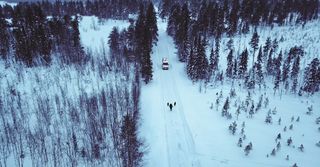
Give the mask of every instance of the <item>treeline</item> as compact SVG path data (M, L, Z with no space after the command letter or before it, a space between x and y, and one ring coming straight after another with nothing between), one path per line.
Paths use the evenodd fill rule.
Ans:
M130 26L126 29L120 31L115 26L109 36L109 41L108 41L111 53L111 57L117 62L121 62L122 58L120 57L124 57L128 60L137 62L139 64L138 68L140 69L141 77L144 79L145 83L149 83L152 79L152 64L151 57L152 47L157 44L158 38L158 31L156 15L153 3L151 2L145 5L141 4L140 5L139 13L136 22L131 22Z
M167 31L169 35L173 37L178 49L178 55L181 61L186 61L186 54L190 49L190 45L195 38L199 35L206 38L213 37L219 39L224 34L231 36L238 34L248 33L251 26L266 25L270 25L277 24L282 25L286 23L304 23L318 17L319 1L317 0L289 0L285 1L245 0L241 1L237 0L232 1L226 0L220 2L206 1L199 2L197 1L191 1L188 3L184 3L172 0L164 0L160 5L160 17L168 19L168 24Z
M310 80L318 80L316 81L305 81L298 84L299 80L300 59L304 54L303 48L297 46L293 46L287 55L282 55L282 51L278 51L278 40L268 38L264 46L259 46L259 36L255 28L250 44L251 50L244 49L241 54L235 55L232 38L227 44L229 52L227 59L228 66L226 71L219 69L219 58L220 42L223 35L229 36L231 38L237 34L249 33L250 27L256 28L259 25L269 25L278 24L280 25L293 22L298 23L304 23L310 20L317 18L319 2L314 0L308 1L272 1L255 1L251 0L237 1L226 1L219 2L203 1L199 3L192 1L189 3L180 3L176 1L168 1L164 0L160 6L160 16L168 19L167 31L168 35L172 36L178 51L177 54L180 61L187 63L186 70L189 77L194 81L202 80L207 83L213 80L223 81L225 77L235 79L243 79L247 88L252 90L258 84L260 89L264 84L264 80L267 76L271 76L274 80L274 91L278 90L282 83L286 89L300 94L304 91L311 93L319 89L319 80L312 76ZM207 38L214 38L214 45L211 49L210 57L208 61L205 53L208 43ZM252 67L247 66L249 57L252 57ZM305 72L305 78L310 78L309 75L314 75L309 72ZM302 5L303 3L312 5Z
M138 12L139 8L139 4L145 0L103 0L71 1L62 1L58 0L54 2L46 1L31 2L40 7L44 13L45 16L53 16L76 15L94 15L101 18L127 19L130 14L134 14ZM11 18L13 15L14 8L18 7L22 7L31 4L27 2L19 2L16 7L11 7L10 5L6 5L0 8L0 12L4 15L5 18Z
M19 60L30 66L37 64L43 64L47 65L51 63L54 55L58 60L68 64L73 63L81 63L86 62L88 58L85 53L80 41L79 23L80 15L95 15L102 18L127 18L130 13L137 13L139 5L138 1L133 0L123 1L98 0L100 1L88 1L84 2L80 1L57 1L53 3L47 1L28 3L20 3L13 7L9 5L0 6L0 53L2 58Z
M225 29L224 31L231 35L239 31L247 31L248 25L258 25L265 24L270 25L274 23L283 24L287 21L290 22L296 21L298 23L314 19L318 17L319 7L319 0L284 0L286 1L278 0L236 0L208 1L202 1L192 0L187 2L179 0L164 0L159 4L160 17L164 18L172 16L176 10L181 11L181 7L184 4L188 5L192 18L197 24L197 28L208 31L209 33L213 33L216 26L218 26L220 18L224 24Z
M80 42L79 19L77 16L64 15L63 17L55 16L49 18L47 17L39 4L34 3L30 4L18 5L13 9L12 14L11 22L9 22L5 19L4 15L0 15L0 23L1 31L0 35L1 41L0 45L2 58L14 58L23 62L29 66L36 64L50 64L52 59L52 55L56 55L58 57L65 63L80 63L85 61L85 54Z
M225 80L243 80L244 85L247 89L262 88L266 88L266 78L272 78L273 82L273 88L275 92L283 89L287 92L297 93L302 96L303 91L312 94L320 90L320 63L318 58L314 58L306 68L302 69L300 61L304 56L305 52L301 46L294 46L288 51L279 51L277 39L271 40L271 38L267 38L264 45L259 45L259 34L255 31L251 38L249 44L252 48L245 48L238 56L234 51L233 39L228 40L227 47L229 51L227 58L227 65L226 69L219 69L219 61L220 57L219 52L220 44L218 40L216 41L215 46L211 51L209 61L206 56L207 41L203 38L199 37L195 39L188 56L187 67L186 71L191 80L196 81L204 81L207 83L211 81L218 81L222 82ZM252 62L250 67L249 61L249 56ZM304 73L299 72L304 69Z

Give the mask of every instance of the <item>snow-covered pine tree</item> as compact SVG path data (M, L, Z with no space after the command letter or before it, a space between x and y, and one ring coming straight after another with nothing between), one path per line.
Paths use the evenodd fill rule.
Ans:
M117 27L113 27L113 28L108 38L109 38L108 41L109 46L110 50L110 52L113 57L119 54L120 48L119 44L120 46L119 35L120 37L119 32L119 31Z
M153 73L152 66L151 56L152 44L152 33L149 28L146 24L146 17L144 13L144 9L141 5L138 18L136 22L135 34L136 42L136 51L135 53L137 54L141 69L141 76L144 80L146 84L150 82L152 79L152 71Z
M243 78L245 75L247 71L248 61L248 52L246 48L241 54L240 56L240 60L238 70L238 74L239 78Z
M278 42L277 38L275 38L272 43L272 50L275 52L277 52L278 46Z
M2 58L6 58L7 54L9 53L10 47L10 36L8 27L8 23L5 19L5 18L1 16L1 12L0 15L0 56L1 54Z
M233 64L234 66L233 61L233 50L230 50L230 51L227 57L227 63L226 76L229 78L233 78Z
M272 123L272 118L270 114L267 114L265 121L265 123L270 124Z
M255 82L254 70L252 69L250 69L248 74L246 74L245 79L245 84L248 90L249 89L253 89L255 88L255 84L256 80Z
M246 157L250 152L252 149L252 143L250 142L245 148L244 150L245 152Z
M285 60L283 65L282 68L282 77L281 81L284 83L286 82L289 77L291 62L291 56L287 56L286 60Z
M218 38L216 38L215 43L215 47L214 54L215 58L214 61L215 59L214 63L213 68L214 66L213 70L214 72L218 71L219 67L219 59L220 55L219 57L220 43L220 39Z
M228 96L223 106L222 111L222 115L223 117L227 115L229 111L230 106L229 102L230 104L229 99L229 98Z
M292 69L291 72L291 78L293 81L292 85L291 90L293 93L296 93L298 84L298 77L300 69L300 56L298 55L295 59L293 63Z
M264 78L262 66L263 62L262 56L263 56L262 52L262 48L260 47L257 58L257 62L255 64L255 71L256 75L255 78L256 82L259 86L260 89L261 87L261 86L264 82Z
M271 153L272 156L275 156L276 155L276 151L274 147Z
M177 26L177 21L180 16L180 9L181 11L180 5L176 3L177 4L175 4L171 7L169 15L167 28L166 30L168 35L171 35L169 36L174 37L176 32Z
M209 60L209 67L208 72L210 76L211 79L211 77L214 73L214 69L217 67L214 67L216 59L215 61L215 57L213 48L212 47L211 50Z
M205 39L201 40L201 37L198 38L197 47L196 45L197 49L196 55L197 54L195 62L196 78L198 80L202 80L207 78L208 68L209 65L208 62L205 51L206 45L206 41Z
M228 50L234 50L234 42L232 38L230 38L227 43L226 45Z
M242 141L243 143L241 136L238 141L238 144L236 144L240 147L242 147Z
M314 58L309 65L305 68L304 77L304 82L302 87L302 91L303 90L307 92L312 94L315 92L319 91L320 80L319 76L320 70L319 72L320 66L319 68L320 63L318 58Z
M194 53L193 48L191 48L187 64L187 73L189 77L192 81L195 81L196 80L195 75L195 69L196 59L196 55Z
M233 78L237 78L238 74L238 62L236 61L238 61L235 57L233 67Z
M228 21L228 28L227 32L229 36L232 36L237 33L238 25L239 18L238 18L240 6L239 0L234 0L233 2L232 0L231 10L227 21Z
M273 68L274 70L274 60L272 56L273 54L273 49L271 49L268 55L267 63L266 68L266 74L269 75L274 75Z
M271 40L269 36L266 40L265 44L263 48L263 51L264 55L268 54L270 49L271 49Z
M250 42L250 46L252 47L253 51L253 58L252 63L253 61L252 65L254 65L254 61L255 53L258 48L259 44L259 36L256 29L255 29Z
M121 128L121 136L120 134L121 142L121 148L120 154L123 166L128 166L126 167L133 166L140 166L142 161L143 156L143 152L141 150L142 143L139 139L138 134L138 129L137 124L135 119L128 115L124 115L123 122Z
M146 14L146 18L145 23L148 28L149 26L149 31L151 32L152 40L152 41L155 45L158 40L158 29L157 25L156 14L154 8L154 6L152 2L149 2L149 4L147 8Z
M159 9L160 13L159 14L160 18L164 19L165 17L169 15L171 4L172 3L171 0L163 0L162 2L161 0L159 7L160 5Z
M185 3L182 7L180 15L181 16L177 18L177 23L175 36L175 40L178 51L178 56L180 61L183 62L187 61L187 57L189 53L190 47L189 35L190 19L190 14L187 3L186 5Z
M276 148L277 146L277 151L279 151L281 147L281 143L279 142L278 141Z
M282 56L282 51L280 51L278 58L275 60L274 65L275 76L274 81L274 91L276 91L279 87L279 86L281 79L281 68L280 70L281 66Z
M233 122L229 125L229 130L233 136L234 135L235 135L237 128L237 123L235 121Z

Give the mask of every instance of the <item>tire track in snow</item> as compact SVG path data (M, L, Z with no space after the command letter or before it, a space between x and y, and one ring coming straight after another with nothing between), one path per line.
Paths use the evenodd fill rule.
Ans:
M157 64L161 64L162 57L167 56L170 62L172 63L175 55L175 53L169 53L169 46L174 44L169 39L170 37L166 35L165 29L159 32L159 40L158 45L155 50L156 52L153 59L156 66L157 70L154 75L159 75L160 84L161 84L162 106L163 112L163 116L165 120L165 137L167 150L168 164L170 166L179 166L183 167L188 166L200 166L200 164L196 157L198 156L195 151L194 142L189 126L185 118L184 114L184 110L177 87L175 79L172 73L177 72L171 64L169 71L164 71L161 69L161 65L156 65ZM178 105L173 108L173 111L169 111L169 107L166 106L167 102L173 103L171 102L176 101Z
M154 74L157 75L157 79L159 79L161 90L162 101L160 104L162 106L165 130L166 150L167 154L168 166L179 166L184 167L191 166L187 163L189 159L187 155L188 151L184 151L186 148L186 143L187 143L183 137L184 136L181 121L176 111L169 111L169 107L166 106L167 102L171 102L175 98L173 93L172 87L172 83L167 81L171 77L167 74L172 71L163 71L161 67L161 63L163 54L169 54L167 39L168 37L163 30L162 33L159 33L159 41L158 45L155 49L155 53L153 54L154 66L156 70Z
M176 84L175 78L171 72L172 86L173 84L173 90L175 94L177 100L178 112L183 124L183 128L186 135L186 140L188 143L190 153L192 157L191 156L192 162L192 166L197 166L197 167L201 166L200 163L200 162L197 157L196 158L197 153L195 149L195 144L194 139L192 135L192 132L187 121L184 113L184 109L183 104L181 100L180 93L178 92L178 88ZM176 74L178 74L175 69L174 67L172 70Z
M166 148L167 156L168 162L167 162L169 167L171 167L171 157L168 144L168 132L166 124L165 126L165 132ZM163 91L161 91L162 99L162 107L163 117L165 121L167 120L166 117L166 108L164 104L165 102L164 94ZM161 86L161 90L165 90L164 89L164 84L163 84L161 79L160 78L161 82L160 84ZM158 66L158 70L160 71L161 69L162 68Z

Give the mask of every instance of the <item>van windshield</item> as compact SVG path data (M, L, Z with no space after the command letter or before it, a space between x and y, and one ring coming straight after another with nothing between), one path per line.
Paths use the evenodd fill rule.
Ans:
M166 62L163 62L163 65L170 65Z

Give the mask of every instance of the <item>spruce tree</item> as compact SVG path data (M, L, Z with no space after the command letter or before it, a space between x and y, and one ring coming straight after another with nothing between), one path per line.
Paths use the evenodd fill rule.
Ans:
M213 48L212 48L210 53L209 62L209 67L208 71L210 76L212 76L215 71L213 70L216 69L215 64L216 66L215 60L216 62L216 57L215 57Z
M228 18L228 25L229 23L228 30L228 35L230 36L234 36L232 35L236 34L238 26L239 16L238 18L238 13L240 6L239 0L235 0L233 1L232 2L232 6L230 14Z
M234 42L232 38L230 38L227 43L226 45L229 51L230 50L234 50Z
M219 39L221 38L221 36L225 31L225 14L222 7L219 7L218 9L218 13L216 22L215 37Z
M205 39L201 40L200 36L198 39L197 52L196 66L195 66L197 73L197 77L195 78L202 80L206 78L207 77L208 67L208 60L207 60L205 51L206 43Z
M233 50L230 50L230 51L227 57L227 63L226 76L229 78L233 78L233 64L234 66L233 61Z
M151 56L152 46L152 33L149 28L146 24L146 18L144 12L143 6L140 6L140 8L139 15L137 20L135 29L136 47L135 52L138 58L138 62L140 62L141 72L141 76L144 80L146 84L150 82L152 79L152 71L153 73L152 66Z
M252 69L250 69L248 74L246 74L245 79L245 84L248 90L249 89L254 89L255 87L255 83L256 83L254 75L255 75L254 72L254 70Z
M109 38L108 43L110 48L111 54L112 55L114 56L115 54L119 54L120 48L120 41L119 37L120 35L117 27L113 27L113 28L108 38Z
M318 58L314 58L311 62L305 69L304 77L304 81L302 89L303 90L309 93L313 94L315 92L319 91L320 81L319 75L320 71L319 72L320 66L319 68L320 63Z
M240 56L240 60L238 70L238 74L239 78L243 78L245 75L247 71L248 61L248 52L246 48L241 54Z
M71 22L72 31L71 34L71 38L73 42L72 52L73 54L69 59L71 62L76 63L80 63L80 62L82 59L84 54L83 47L81 45L80 39L79 22L79 18L76 16Z
M175 35L177 27L177 23L179 23L177 21L180 16L180 5L176 4L174 4L171 8L168 20L167 28L166 30L168 35L172 36L173 38Z
M277 51L278 47L278 42L277 38L275 38L272 43L272 49L275 53Z
M220 44L220 40L218 37L215 42L215 47L214 54L215 58L214 61L215 59L213 66L214 67L213 70L214 72L218 70L219 64L219 59L220 55L219 57Z
M10 38L9 33L8 24L6 20L0 16L0 54L2 58L5 58L9 52L10 46Z
M256 29L255 30L253 34L251 39L250 44L253 49L254 53L253 54L253 58L255 55L255 53L258 48L259 44L259 36ZM253 61L254 63L254 60Z
M195 59L196 59L195 55L193 51L193 47L192 49L191 47L190 52L187 64L187 73L191 80L194 81L196 80L195 75Z
M292 67L291 74L291 78L293 81L291 90L295 93L297 89L298 81L298 77L300 69L300 56L298 55L295 59Z
M273 70L274 68L274 64L273 61L274 63L273 59L272 54L273 56L273 49L271 49L268 55L268 57L266 69L266 73L269 75L273 75L274 74Z
M252 67L253 71L252 76L255 81L254 77L255 79L255 67L254 69L255 61L255 55L257 48L258 50L259 40L259 36L256 29L255 28L253 35L251 39L250 44L253 49L252 63L253 69Z
M291 60L291 56L287 56L286 60L284 62L282 70L282 80L281 80L283 83L286 82L289 77L290 70Z
M275 62L274 67L275 74L274 85L274 91L276 91L279 87L279 86L281 79L281 67L282 55L282 51L280 51L279 55Z
M254 66L256 75L255 79L260 88L262 83L263 83L264 78L263 74L262 65L263 61L262 63L262 49L260 46L259 52L257 57L257 61Z
M144 31L145 29L145 19L144 10L143 6L140 6L140 9L137 21L136 20L135 31L135 53L137 56L137 61L141 63L141 59L142 59L141 53L143 52L142 47L144 45L145 35L146 32Z
M235 78L237 76L238 72L238 65L237 61L238 61L235 57L233 67L233 78Z
M158 29L157 25L156 14L154 8L154 6L152 2L150 2L147 9L146 14L146 18L145 25L149 28L148 31L151 31L152 41L155 45L158 40Z
M176 43L178 50L179 61L184 62L187 60L187 56L189 52L190 45L189 42L189 37L188 39L189 34L190 18L190 13L187 4L184 4L181 10L181 12L180 16L177 20L177 27L175 35Z
M80 36L79 25L79 21L77 16L71 21L72 31L73 29L72 34L73 46L75 47L79 47L80 45Z
M127 167L140 166L142 161L143 156L143 152L141 150L142 142L139 140L138 135L138 129L136 121L128 115L124 115L123 122L121 128L121 132L120 136L121 142L120 154L122 162L122 165Z
M271 48L271 40L269 36L266 40L265 44L263 48L263 52L264 54L268 54L268 53Z
M169 15L171 3L172 3L171 0L162 0L160 6L161 4L160 12L159 14L160 18L164 19L165 17Z
M229 98L228 96L223 106L222 110L222 114L223 118L225 116L227 116L230 106L229 102Z

